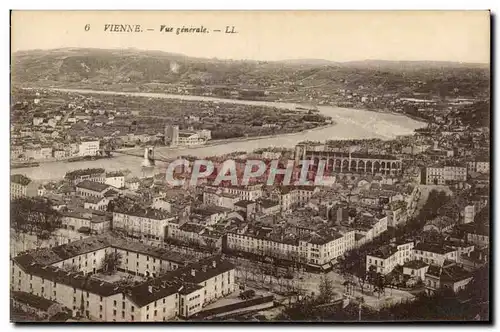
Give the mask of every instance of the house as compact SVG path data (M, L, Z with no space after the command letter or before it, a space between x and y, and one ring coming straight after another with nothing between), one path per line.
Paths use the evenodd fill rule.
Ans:
M281 212L285 212L295 207L299 207L303 206L311 199L313 194L318 192L319 188L315 186L282 186L275 189L275 190L271 195L271 199L277 200L281 207Z
M188 244L193 244L198 245L202 247L214 249L222 249L222 242L223 234L218 232L212 231L208 228L202 225L194 223L187 222L180 226L181 227L169 228L168 237L181 242Z
M259 202L259 206L260 212L261 212L265 215L270 215L279 214L281 210L281 206L278 201L274 201L267 199L261 199Z
M10 178L10 193L11 199L14 199L22 197L34 197L38 196L38 184L29 178L21 174L13 174Z
M162 197L154 197L153 200L153 204L152 202L151 208L161 210L163 210L169 213L171 213L171 204Z
M63 310L63 306L57 302L52 300L47 299L27 292L19 291L11 291L11 303L13 307L18 309L31 315L39 320L43 320L48 318L62 311Z
M469 172L476 172L486 174L490 172L490 164L488 160L484 160L480 161L473 161L467 162L467 168Z
M132 206L132 207L120 209L113 212L113 228L121 229L131 236L155 240L161 240L163 241L168 234L168 227L178 227L175 223L176 217L168 212L151 208L144 208L137 206Z
M458 258L458 250L452 248L445 245L430 243L418 243L414 249L414 257L416 260L420 260L431 265L442 266L446 260L457 262Z
M57 149L53 150L53 157L56 159L62 159L66 157L67 157L67 151L66 151L62 149Z
M455 264L451 264L443 267L434 266L430 266L425 276L425 281L426 293L430 295L434 294L439 291L447 289L456 293L464 289L472 279L471 273Z
M240 200L240 196L238 194L234 193L225 192L221 189L215 190L209 187L207 187L203 194L203 203L209 205L213 205L218 206L232 210L234 209L234 204Z
M234 210L242 212L245 217L246 221L247 220L251 218L255 215L257 209L256 204L256 202L247 200L240 200L235 203L234 204Z
M84 211L62 211L61 214L62 217L61 220L63 228L78 231L85 233L102 234L110 229L110 219L104 214L98 211L86 210Z
M106 184L114 187L120 189L125 187L125 176L122 172L116 171L118 172L112 172L106 173L105 179L104 183Z
M190 146L203 144L207 141L205 139L201 137L198 133L194 132L186 131L180 131L178 135L178 145L183 146Z
M407 242L397 243L393 245L388 245L380 247L370 252L366 257L366 271L370 270L373 265L376 272L385 275L391 272L396 266L405 264L413 259L413 251L414 243L411 241Z
M86 209L98 210L102 211L106 211L109 203L109 198L107 197L90 196L85 198L84 207Z
M130 178L132 179L128 179L125 181L126 187L130 190L135 191L139 189L139 186L140 182L138 178Z
M421 281L425 280L425 274L426 274L429 267L429 264L424 263L423 261L417 260L413 260L406 262L403 266L403 274L418 279L419 277Z
M99 140L93 140L89 141L83 141L79 144L78 149L79 156L95 156L97 155L100 148L100 144Z

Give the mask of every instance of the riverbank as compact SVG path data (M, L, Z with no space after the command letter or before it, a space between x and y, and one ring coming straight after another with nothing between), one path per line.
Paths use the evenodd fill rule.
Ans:
M286 106L282 108L292 111L306 112L314 107L310 103L306 103L301 101L295 101L285 102L278 100L264 100L254 99L232 98L226 98L215 96L201 96L190 94L175 94L156 92L119 91L83 89L79 89L56 87L39 88L44 89L62 92L89 94L95 93L100 94L127 95L152 98L174 98L182 100L200 100L201 97L204 100L210 100L220 102L251 105L259 105L272 104ZM365 105L357 105L355 109L371 112L404 116L420 122L428 123L428 120L421 118L417 116L405 113L401 113L388 110L376 109L369 109L363 106ZM318 106L314 106L315 110L319 110L320 107L324 107L329 105L316 105ZM337 105L330 105L332 107L345 108ZM23 89L36 89L38 88L23 87Z
M272 147L292 149L301 141L315 141L361 139L375 139L390 140L402 135L411 135L416 129L424 127L426 123L414 120L400 114L391 114L384 112L372 112L364 110L343 108L330 106L318 106L318 112L335 122L300 132L253 137L246 137L214 141L204 145L181 149L165 147L158 147L155 154L157 158L167 160L188 154L198 158L207 158L213 156L219 156L241 151L251 152L257 149ZM141 160L143 156L143 151L136 153L131 151L140 150L127 148L127 152L109 159L69 163L57 162L41 165L35 168L16 169L16 173L24 174L34 180L56 180L64 177L65 173L76 169L98 167L104 168L108 171L115 171L129 168L132 176L142 176ZM299 104L293 103L281 103L224 99L208 97L160 94L125 93L119 92L83 90L71 90L72 92L92 94L100 93L124 95L135 97L165 98L198 100L225 103L266 106L282 109L294 110ZM164 163L159 162L156 167L160 169L165 167Z
M205 144L201 145L189 146L174 147L162 146L156 147L157 150L168 151L175 151L194 150L202 148L211 147L227 144L243 142L248 142L269 139L280 137L292 136L297 134L311 132L335 126L337 124L334 122L326 124L317 127L301 131L283 134L279 134L267 135L251 137L243 137L224 139L209 141ZM115 151L124 152L136 153L143 151L144 147L138 148L130 148L118 149Z

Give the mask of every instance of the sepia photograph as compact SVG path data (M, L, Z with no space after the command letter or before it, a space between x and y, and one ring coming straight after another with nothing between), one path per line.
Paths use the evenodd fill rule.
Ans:
M486 10L398 11L52 11L11 10L10 15L10 246L9 260L10 318L11 323L300 323L363 323L491 322L490 220L491 110L491 12Z

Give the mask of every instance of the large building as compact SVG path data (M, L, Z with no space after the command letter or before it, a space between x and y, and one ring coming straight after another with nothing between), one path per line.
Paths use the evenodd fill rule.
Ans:
M375 272L380 273L384 275L389 273L398 265L403 265L408 262L413 260L413 251L414 243L410 241L410 242L401 243L393 245L389 245L378 248L366 256L366 271L370 270L373 265Z
M490 162L486 160L482 160L484 161L473 161L467 162L467 169L469 172L488 173L490 172Z
M33 181L29 178L21 174L12 174L10 180L10 195L11 199L14 199L24 197L33 197L38 195L38 185Z
M203 144L211 138L211 132L208 130L192 131L194 130L184 130L180 131L179 126L175 126L167 125L165 128L164 140L164 144L172 147L177 146L190 146Z
M290 210L293 208L302 207L312 198L313 194L319 191L319 188L315 186L282 186L275 189L275 191L271 194L271 198L279 202L281 208L281 212L285 212Z
M79 145L78 152L79 150L79 156L96 156L98 153L100 148L100 144L99 140L94 140L92 141L82 141Z
M106 193L111 190L112 187L106 184L101 183L88 180L83 180L85 181L79 182L76 186L76 194L82 197L105 197Z
M106 173L105 182L105 184L115 187L120 189L125 187L125 177L123 173L118 171L119 172L112 172Z
M422 168L422 172L421 177L422 184L444 185L450 182L463 182L467 180L467 167L463 166L451 165L447 165L443 166L438 166L426 167Z
M149 208L142 208L142 209L133 207L132 209L113 211L113 229L120 229L124 231L129 235L134 237L151 239L152 240L159 240L163 241L167 235L169 226L176 227L178 225L172 222L177 218L166 211Z
M178 141L178 145L181 146L190 146L204 144L207 140L203 138L197 133L192 131L183 131L179 133Z
M339 152L327 145L298 144L295 148L295 161L297 165L302 160L313 160L315 167L319 165L320 160L324 161L326 166L326 170L335 173L359 173L382 174L394 175L402 173L402 160L390 155L379 155L360 153L353 153Z
M227 245L228 249L257 255L289 260L317 266L326 266L349 250L355 247L355 230L349 230L342 232L334 230L327 232L308 232L298 228L288 231L284 229L276 227L275 228L246 225L227 233Z
M85 180L89 180L95 182L101 183L105 183L106 175L106 171L102 168L89 168L87 169L80 169L72 171L66 173L65 179L69 181L73 184L76 185L81 182Z
M413 241L408 242L402 242L388 245L378 248L366 255L366 271L369 271L373 265L375 271L384 275L389 273L398 265L403 266L408 263L416 261L421 262L427 266L443 267L446 262L458 262L459 258L459 249L450 246L427 243L419 243L415 245ZM420 269L423 265L419 263L419 270L420 274L424 273ZM415 270L415 265L411 268Z
M70 309L74 316L79 315L94 321L119 322L150 321L167 321L179 316L186 318L198 313L206 305L236 290L234 266L220 256L209 257L196 261L190 256L183 254L103 235L52 248L48 248L20 255L11 260L11 290L24 292L57 302ZM119 252L122 257L119 263L118 270L128 274L153 278L130 286L122 286L94 277L103 267L102 261L106 255Z

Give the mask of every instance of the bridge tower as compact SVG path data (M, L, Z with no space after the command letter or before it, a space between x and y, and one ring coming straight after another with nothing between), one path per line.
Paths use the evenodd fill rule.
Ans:
M143 161L141 165L142 171L142 177L145 178L149 178L154 176L155 163L154 154L154 148L152 147L146 147L144 153L144 157Z
M152 147L146 147L144 153L144 158L142 164L143 167L150 167L155 165L154 152L154 148Z

